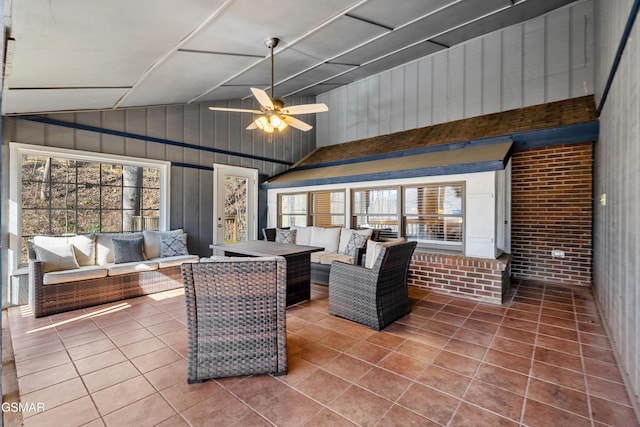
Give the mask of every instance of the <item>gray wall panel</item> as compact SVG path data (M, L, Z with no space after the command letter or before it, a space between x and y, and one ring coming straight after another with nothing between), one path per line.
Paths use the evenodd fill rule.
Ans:
M319 95L318 102L327 102L331 113L320 117L316 137L318 146L328 145L485 114L591 94L594 90L593 79L594 62L593 45L593 0L585 0L576 2L530 21L488 34L390 70ZM417 93L417 107L412 108Z
M640 270L638 266L640 257L640 199L636 196L640 187L640 105L640 23L636 22L625 51L600 118L600 138L595 148L594 205L594 291L612 339L614 348L632 394L631 399L640 409L640 300ZM632 5L632 0L598 0L596 4L598 63L596 71L597 103L601 100L604 87ZM606 205L602 205L598 200L606 193Z

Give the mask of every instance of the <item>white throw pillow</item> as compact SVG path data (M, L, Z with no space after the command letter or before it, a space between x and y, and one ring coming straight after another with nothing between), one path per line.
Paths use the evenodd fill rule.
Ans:
M42 268L44 272L78 269L79 267L72 244L60 241L55 244L50 244L45 247L34 244L34 249L36 253L37 259L43 263Z
M69 243L73 245L76 260L79 266L84 266L95 265L95 234L85 234L87 235L63 236L36 236L32 239L35 246L39 246L43 248L47 248L51 246L56 246Z

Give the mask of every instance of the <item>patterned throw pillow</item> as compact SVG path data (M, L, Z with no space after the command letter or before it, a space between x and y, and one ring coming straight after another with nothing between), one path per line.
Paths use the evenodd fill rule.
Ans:
M143 251L143 240L142 236L137 238L129 239L112 239L113 249L114 247L114 262L117 264L122 263L142 261L146 261Z
M179 235L163 234L162 233L161 240L160 257L167 257L185 255L189 255L187 247L187 235L188 234L184 233Z
M296 244L296 238L297 230L294 230L276 229L276 231L275 242L280 243Z
M350 256L355 257L357 249L364 247L367 241L368 237L367 235L361 235L353 232L350 238L345 249L345 253Z

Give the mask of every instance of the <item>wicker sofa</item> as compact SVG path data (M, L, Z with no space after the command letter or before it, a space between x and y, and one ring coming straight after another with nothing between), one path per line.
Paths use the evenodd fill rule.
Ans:
M181 229L169 232L149 231L122 234L112 233L100 233L62 237L46 236L37 236L31 241L29 267L30 304L36 318L66 311L120 300L171 289L182 288L181 263L198 262L200 257L186 253L186 236ZM135 247L142 244L142 255L138 254L137 260L127 262L123 257L121 247ZM168 250L162 251L167 242L184 241L184 246L179 254L173 254Z
M275 241L278 230L295 231L292 243L311 246L324 247L323 251L311 253L311 282L317 284L328 285L330 268L333 261L339 261L350 264L361 264L366 250L365 245L356 248L353 253L347 253L347 247L353 234L364 236L368 239L377 240L377 230L367 229L355 230L343 227L321 227L317 226L301 227L294 227L280 229L272 228L263 229L263 235L266 240Z

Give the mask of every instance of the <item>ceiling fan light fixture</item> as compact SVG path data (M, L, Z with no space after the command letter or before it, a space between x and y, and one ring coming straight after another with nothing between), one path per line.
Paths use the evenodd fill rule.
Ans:
M281 132L288 127L287 123L278 115L277 114L273 114L269 119L270 124L276 129L280 132Z

